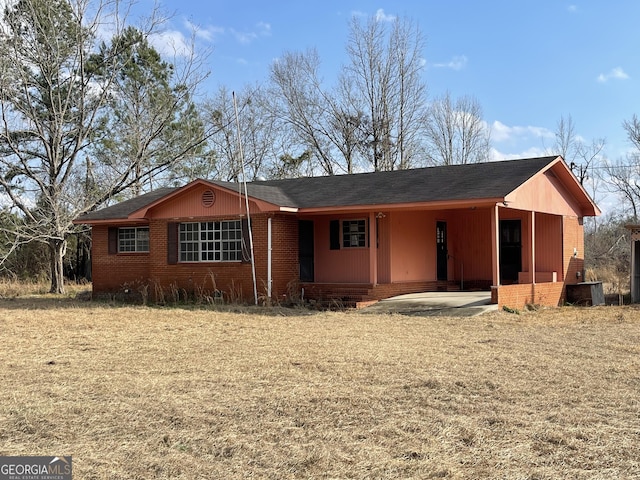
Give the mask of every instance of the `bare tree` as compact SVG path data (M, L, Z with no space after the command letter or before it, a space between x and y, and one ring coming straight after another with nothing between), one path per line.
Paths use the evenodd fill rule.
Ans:
M622 293L629 290L630 268L630 231L624 226L629 222L629 218L622 212L611 212L597 223L585 226L585 266L587 270L586 278L596 279L602 281L612 289L612 293Z
M461 97L454 102L451 97L449 91L442 96L435 99L430 107L427 128L429 143L429 155L430 163L434 165L446 165L476 163L489 160L490 148L490 132L483 119L482 109L479 102L474 97L468 96Z
M282 124L281 133L289 131L299 145L298 152L311 152L319 165L321 173L332 175L344 169L332 150L335 145L332 133L336 117L332 116L337 112L333 107L335 103L328 90L324 89L319 74L320 60L316 50L312 49L304 53L294 52L286 52L270 67L271 91L271 112Z
M271 164L278 155L276 148L278 142L277 133L277 122L269 110L265 91L260 86L244 88L241 92L232 92L224 87L219 88L216 96L209 99L204 106L206 121L211 124L210 129L214 132L210 139L210 144L215 156L216 162L211 165L211 175L216 178L234 181L240 179L243 170L248 180L253 180L266 176ZM244 157L244 165L241 164L238 148L238 134L241 138ZM238 112L237 122L235 112L234 97Z
M614 161L604 161L604 180L608 186L609 191L620 196L632 215L631 221L639 222L640 204L640 119L634 114L630 120L624 120L622 125L627 135L629 141L635 149L624 157Z
M597 183L597 177L592 173L594 164L602 161L602 154L607 141L603 138L593 139L589 145L583 139L576 134L575 125L570 115L566 117L562 115L558 122L555 133L555 141L552 153L561 155L577 177L581 185L586 187L587 180L590 179L592 184L591 193L595 197Z
M423 130L425 121L426 87L422 79L424 64L422 57L423 40L419 30L415 24L407 20L394 19L391 23L373 16L364 24L355 15L351 20L347 51L350 61L342 70L335 86L326 85L320 75L320 58L314 48L303 52L286 52L271 66L269 98L270 111L278 123L279 138L287 138L288 150L278 157L284 164L274 170L281 174L299 172L306 163L309 174L351 173L365 169L388 170L413 166L420 163L423 157Z
M390 23L372 16L363 24L355 15L351 21L347 51L350 61L345 70L345 77L351 86L349 95L350 111L362 112L364 117L362 125L365 140L362 144L362 150L367 161L376 170L391 170L399 168L408 168L419 161L421 130L424 126L426 98L426 86L422 79L423 64L422 59L423 39L417 25L406 19L395 19Z
M118 94L117 79L125 70L131 58L124 55L127 45L116 42L102 53L97 46L98 31L110 30L115 38L120 37L127 25L126 15L132 4L118 0L20 0L5 9L3 20L0 25L0 185L19 221L11 231L14 246L35 241L48 245L51 267L51 293L64 293L63 262L68 236L73 230L73 220L135 184L142 178L149 178L162 171L191 149L187 147L158 161L148 161L138 157L129 160L97 158L93 155L99 139L104 137L107 115L113 96ZM146 127L156 132L171 128L175 119L161 116ZM158 29L159 21L153 11L147 22L140 27L142 39ZM191 95L198 82L188 82L184 87ZM113 129L128 127L114 124ZM205 139L193 139L198 144Z

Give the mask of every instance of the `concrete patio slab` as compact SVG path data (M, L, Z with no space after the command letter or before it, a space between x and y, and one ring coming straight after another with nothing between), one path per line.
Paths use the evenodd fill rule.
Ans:
M490 303L491 297L490 292L482 291L463 291L459 292L427 292L402 295L383 300L359 310L362 314L394 313L413 316L473 316L492 311L497 311L497 305Z

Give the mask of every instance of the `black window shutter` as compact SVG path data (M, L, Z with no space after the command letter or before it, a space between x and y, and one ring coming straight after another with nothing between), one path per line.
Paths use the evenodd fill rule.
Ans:
M330 250L340 250L340 233L339 220L330 220Z
M109 227L108 232L108 254L112 255L118 253L118 228L114 227Z
M242 255L241 259L243 263L251 262L250 239L249 234L249 224L248 219L245 218L241 220L242 242L242 249L241 251Z
M172 222L167 223L167 264L176 264L178 261L178 223Z

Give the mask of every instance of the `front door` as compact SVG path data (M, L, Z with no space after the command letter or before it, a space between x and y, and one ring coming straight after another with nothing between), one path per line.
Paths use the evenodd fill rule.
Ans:
M521 229L521 220L500 220L500 282L503 284L512 284L518 282L518 275L522 268L522 252Z
M299 220L299 255L300 281L305 282L314 282L314 225L313 221L305 220Z
M436 226L437 266L437 281L448 281L448 260L447 237L447 228L446 222L438 221Z

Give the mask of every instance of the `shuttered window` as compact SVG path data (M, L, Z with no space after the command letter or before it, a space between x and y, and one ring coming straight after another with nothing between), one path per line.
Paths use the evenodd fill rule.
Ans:
M366 220L363 219L359 220L344 220L342 223L342 231L343 247L345 248L360 247L366 247L367 243Z
M118 252L122 253L133 252L149 252L149 227L127 227L127 228L118 228Z

